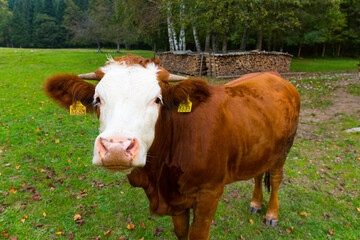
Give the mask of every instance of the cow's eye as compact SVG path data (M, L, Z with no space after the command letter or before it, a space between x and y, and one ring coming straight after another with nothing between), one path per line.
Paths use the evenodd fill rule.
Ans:
M94 105L96 106L100 104L101 102L100 97L96 97L94 101Z
M163 104L162 98L160 96L156 98L155 101L156 104L161 104L159 103Z

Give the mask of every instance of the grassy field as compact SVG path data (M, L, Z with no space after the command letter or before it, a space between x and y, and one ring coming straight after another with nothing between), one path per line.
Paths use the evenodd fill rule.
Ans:
M24 239L175 239L170 217L150 216L147 199L142 189L130 187L124 174L110 173L91 165L93 142L98 133L98 122L95 116L70 116L67 111L60 109L43 94L42 85L47 76L59 72L81 73L93 71L106 62L106 54L95 53L91 50L54 50L0 49L0 104L0 239L15 237ZM360 172L360 134L343 133L346 128L359 127L360 111L337 110L338 91L356 100L360 89L359 81L342 84L355 76L322 75L312 79L289 79L299 90L302 96L302 114L299 132L286 164L283 183L279 192L280 211L278 227L267 227L263 222L267 204L260 214L254 215L247 212L252 195L253 181L235 183L228 186L220 203L211 230L211 239L360 239ZM132 53L148 57L154 55L148 51L132 51ZM270 194L264 193L266 201ZM215 85L218 80L210 79ZM307 71L300 68L295 71Z
M349 58L300 58L294 58L292 61L290 69L291 71L304 72L308 72L329 71L335 71L354 70L358 69L359 59Z

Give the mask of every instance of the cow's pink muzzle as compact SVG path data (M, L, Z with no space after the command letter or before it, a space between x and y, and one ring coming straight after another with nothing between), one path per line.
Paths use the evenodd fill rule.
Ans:
M121 169L123 170L134 167L134 160L136 157L139 150L139 142L136 138L130 139L132 138L106 138L98 137L96 144L98 151L99 157L101 160L103 166L107 168L116 169Z

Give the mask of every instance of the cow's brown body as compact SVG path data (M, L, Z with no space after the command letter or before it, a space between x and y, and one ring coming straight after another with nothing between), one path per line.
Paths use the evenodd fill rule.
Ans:
M267 223L277 223L278 207L277 192L281 181L284 163L293 141L297 128L300 106L300 98L296 89L275 73L258 73L246 75L223 86L211 86L201 80L186 80L176 85L171 85L159 78L165 105L161 108L155 129L155 139L148 153L147 163L144 167L134 169L128 176L130 183L134 186L143 188L149 198L151 211L157 215L172 215L176 234L179 239L207 239L209 235L209 228L225 185L231 182L255 178L255 187L250 209L254 212L262 208L262 177L265 172L270 174L271 195L266 215ZM188 97L193 103L193 110L189 113L177 113L177 105ZM192 208L194 212L194 220L189 230L189 212Z

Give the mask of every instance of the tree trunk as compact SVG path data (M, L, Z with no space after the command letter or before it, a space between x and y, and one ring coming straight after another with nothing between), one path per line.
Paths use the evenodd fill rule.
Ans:
M326 52L326 43L324 43L323 46L322 53L322 57L324 57Z
M217 34L213 33L211 37L212 37L212 50L215 54L218 50L218 41Z
M341 43L338 44L337 53L337 57L340 57L341 49Z
M179 51L179 46L175 30L173 27L171 27L172 31L173 39L174 43L175 51Z
M120 42L118 40L117 45L117 53L121 52L120 51Z
M98 40L97 41L98 52L101 52L101 42L102 41Z
M157 46L156 42L154 42L153 47L154 53L157 53Z
M210 44L211 34L210 30L207 30L206 34L205 47L205 52L209 52L210 50Z
M168 3L167 23L168 33L169 43L170 51L175 51L174 42L173 33L171 23L171 17L170 6Z
M196 27L194 25L193 27L193 31L194 39L196 47L196 51L199 52L201 52L201 47L199 39L197 33Z
M185 31L184 25L181 26L179 41L179 49L180 51L184 51L186 50L186 46Z
M267 44L267 49L270 53L271 49L271 39L272 37L271 30L269 30L269 34Z
M227 43L228 37L226 32L223 38L222 48L222 52L224 55L227 51Z
M303 46L299 45L298 50L297 57L300 57L301 55L301 51L302 47Z
M242 37L242 41L240 46L240 50L243 51L247 50L246 49L246 47L248 36L248 27L246 26L244 30L243 36Z
M182 3L180 6L180 18L181 26L179 44L179 50L184 51L186 50L186 46L185 31L185 26L183 22L183 17L185 13L185 5Z
M257 40L256 49L260 51L262 50L262 46L263 34L263 26L261 25L257 35Z

